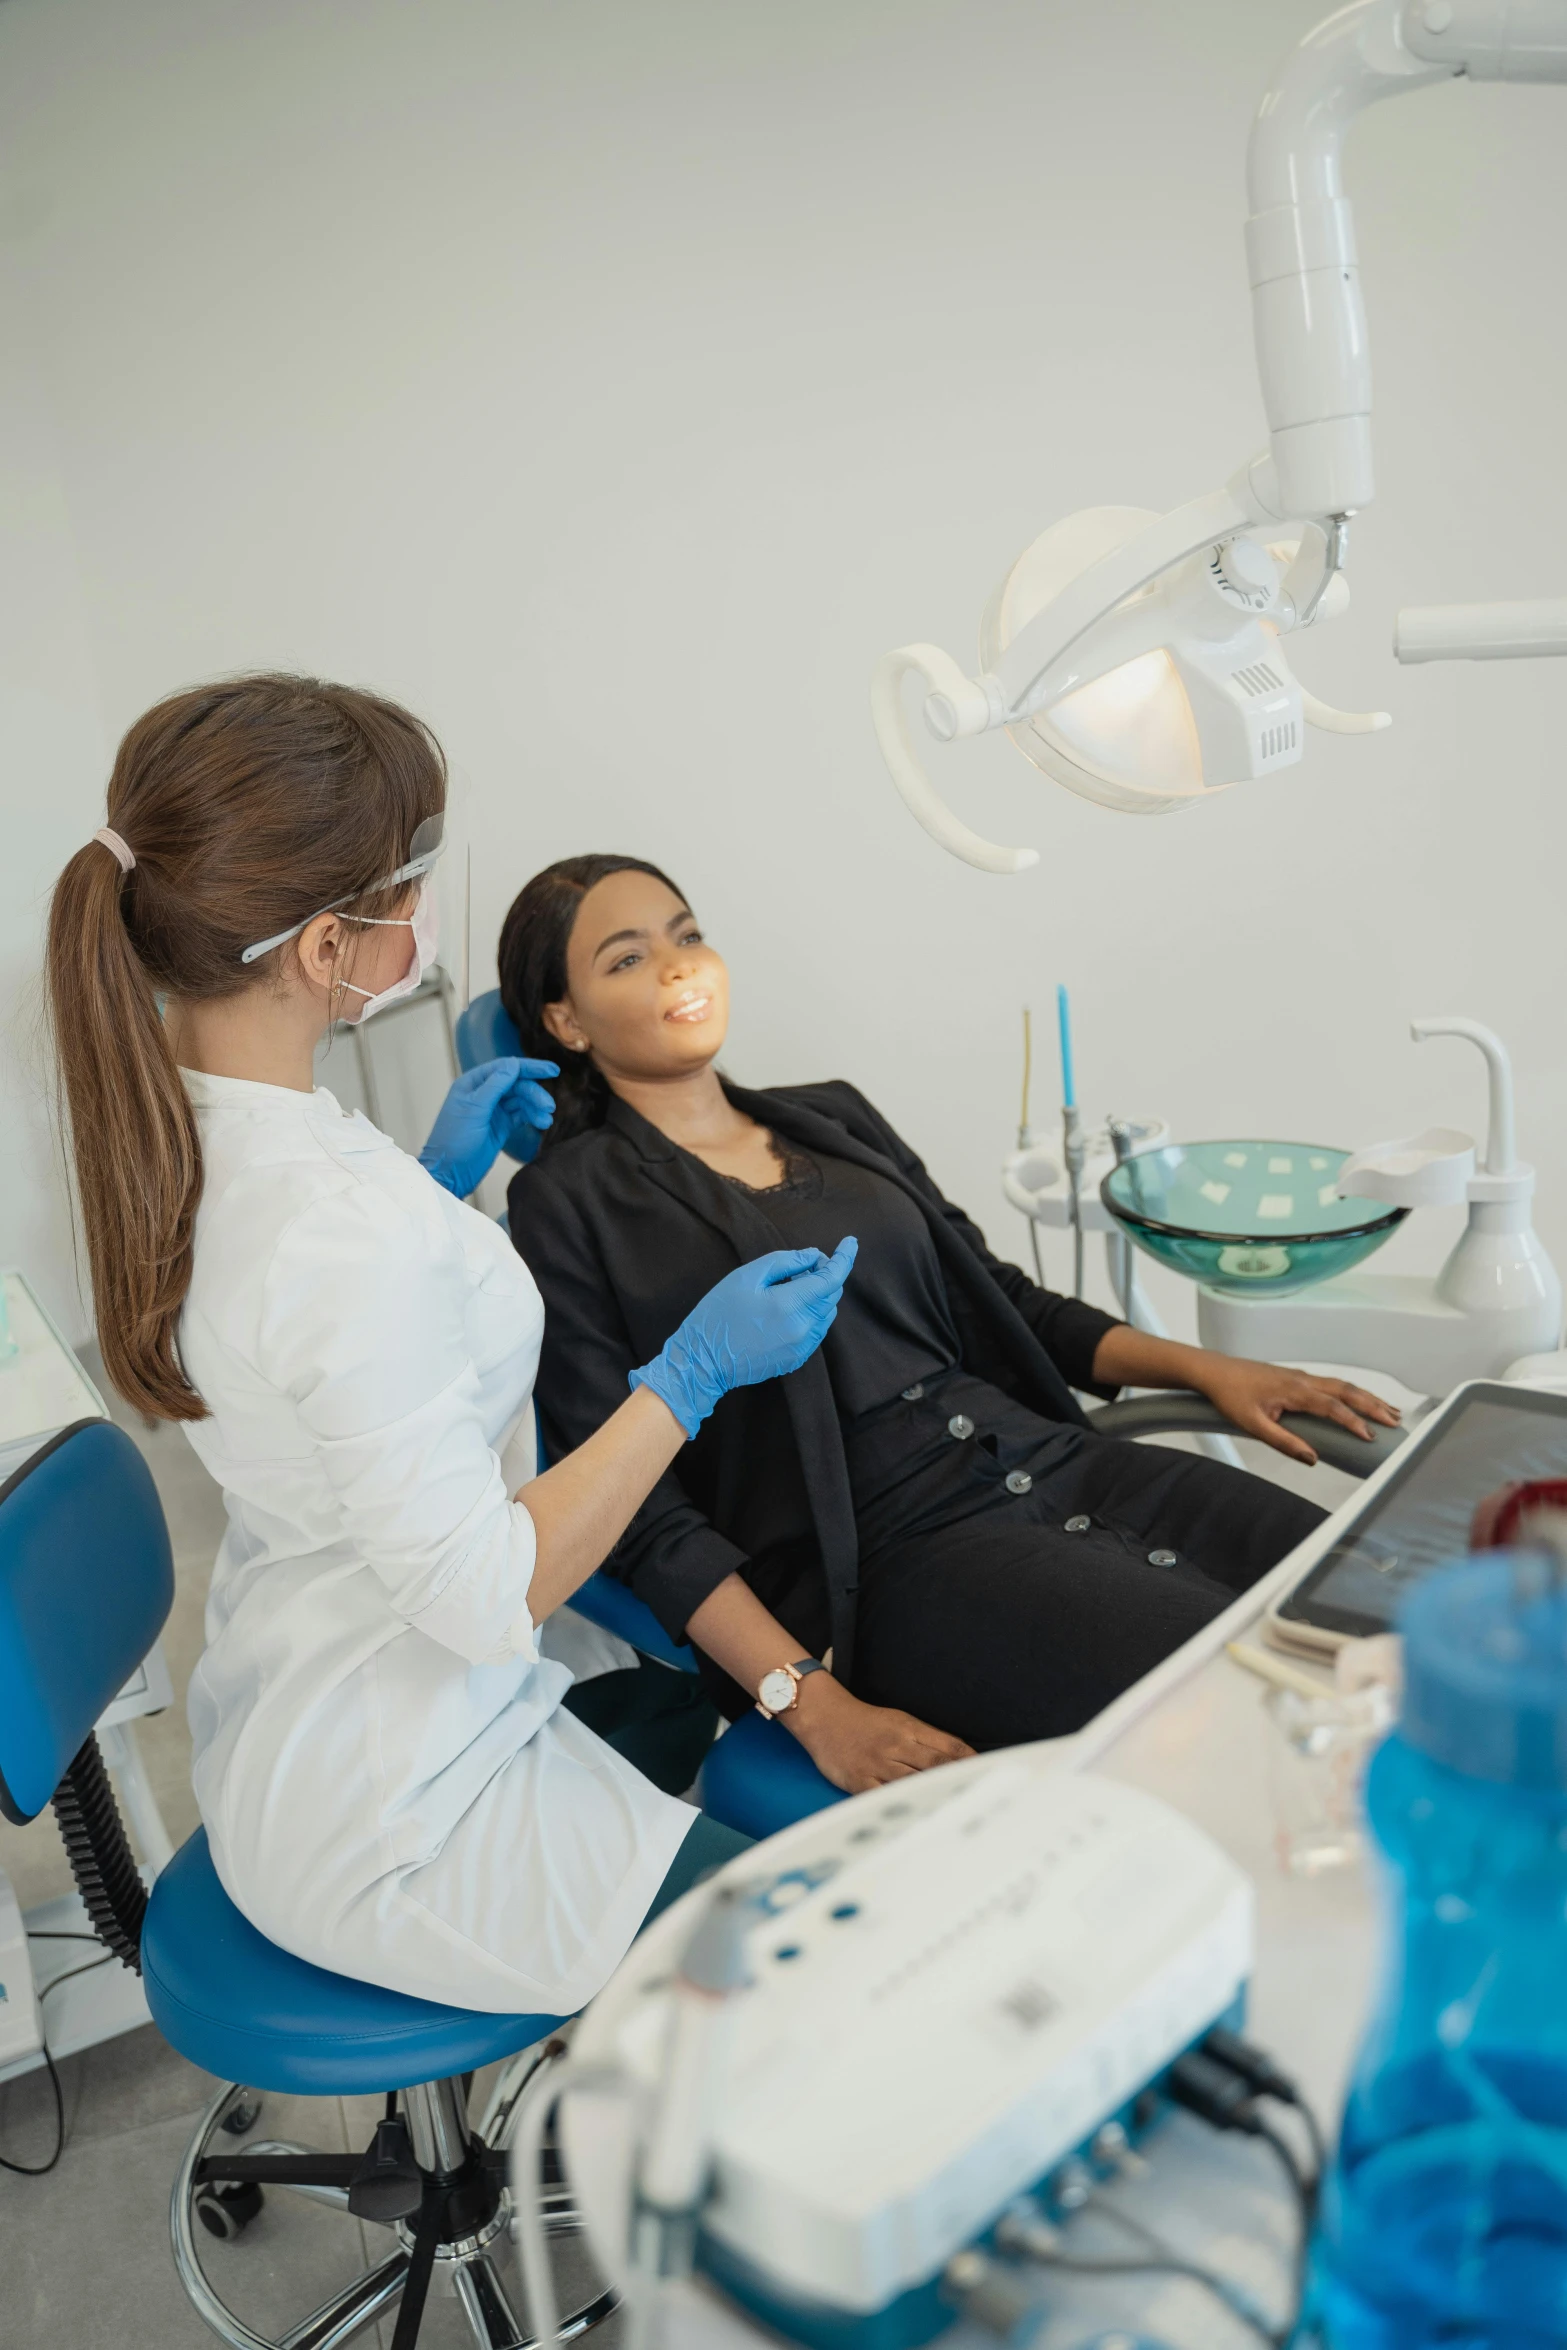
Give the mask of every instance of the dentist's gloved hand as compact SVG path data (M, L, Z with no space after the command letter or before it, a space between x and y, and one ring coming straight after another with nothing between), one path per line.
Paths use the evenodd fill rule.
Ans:
M797 1370L817 1348L834 1319L842 1289L857 1254L857 1239L843 1239L830 1259L816 1249L772 1252L737 1269L715 1285L692 1311L653 1361L628 1375L631 1386L647 1385L659 1396L692 1438L721 1397L736 1387L758 1383Z
M503 1149L525 1163L534 1157L554 1115L554 1102L539 1080L558 1076L558 1064L509 1056L481 1063L455 1080L418 1159L440 1185L459 1198L466 1198L476 1189Z

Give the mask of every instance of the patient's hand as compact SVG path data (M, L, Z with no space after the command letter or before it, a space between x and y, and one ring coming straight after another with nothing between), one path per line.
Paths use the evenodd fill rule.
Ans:
M1311 1447L1277 1424L1283 1412L1302 1413L1337 1422L1361 1438L1370 1439L1369 1421L1385 1426L1399 1426L1401 1413L1377 1396L1346 1381L1318 1377L1296 1370L1201 1350L1190 1382L1218 1406L1242 1433L1255 1437L1292 1458L1314 1466L1317 1458Z
M970 1746L898 1709L873 1706L853 1696L828 1674L812 1675L801 1683L797 1705L781 1717L831 1783L851 1795L947 1762L963 1759L975 1752Z

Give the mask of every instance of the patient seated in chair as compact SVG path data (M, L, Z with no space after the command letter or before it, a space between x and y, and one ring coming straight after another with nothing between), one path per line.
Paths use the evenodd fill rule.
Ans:
M755 1702L763 1674L826 1657L831 1670L802 1675L783 1719L833 1783L852 1793L967 1752L1071 1732L1178 1647L1313 1530L1324 1512L1273 1482L1198 1456L1094 1434L1073 1391L1110 1399L1122 1385L1201 1389L1244 1432L1309 1461L1309 1451L1277 1424L1283 1411L1317 1413L1358 1432L1397 1414L1355 1386L1148 1338L1083 1302L1053 1294L992 1254L977 1226L940 1192L911 1148L852 1084L834 1081L749 1092L720 1076L729 976L677 888L648 863L590 855L556 863L529 882L508 911L499 952L501 998L528 1052L561 1062L557 1116L539 1159L512 1180L509 1225L548 1309L538 1394L552 1456L581 1444L624 1401L628 1380L709 1287L737 1264L779 1247L831 1249L852 1233L860 1255L821 1351L790 1379L729 1394L644 1505L608 1563L674 1636L694 1643L713 1695L732 1718Z

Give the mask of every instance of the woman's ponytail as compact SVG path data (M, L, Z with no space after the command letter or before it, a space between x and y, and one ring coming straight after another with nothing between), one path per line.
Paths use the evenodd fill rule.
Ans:
M191 1282L202 1171L199 1125L177 1065L164 1012L280 984L292 944L245 963L246 948L299 927L330 906L391 912L372 892L404 863L416 829L445 808L446 768L437 742L409 712L375 695L309 678L261 674L173 695L136 721L121 744L108 787L109 840L101 834L71 857L54 890L46 945L48 1008L91 1276L98 1340L110 1380L128 1402L159 1419L197 1420L207 1409L181 1369L177 1325Z
M47 977L49 1016L68 1125L103 1358L110 1381L129 1403L157 1419L194 1420L206 1410L181 1371L174 1333L190 1279L192 1234L201 1185L201 1153L195 1117L174 1059L149 976L132 946L119 901L126 879L112 850L96 840L75 853L55 887L48 930Z

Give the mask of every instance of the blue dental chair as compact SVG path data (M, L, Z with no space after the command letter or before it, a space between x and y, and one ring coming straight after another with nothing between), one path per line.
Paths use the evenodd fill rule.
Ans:
M197 2314L233 2350L333 2350L384 2317L393 2350L414 2350L437 2262L483 2350L513 2350L528 2337L500 2273L511 2221L505 2150L469 2127L466 2075L496 2060L518 2060L492 2107L499 2142L522 2078L562 2018L472 2012L401 1995L300 1961L266 1939L227 1899L199 1830L147 1890L130 1849L92 1725L152 1645L172 1606L174 1580L168 1532L149 1470L128 1435L97 1419L68 1428L0 1485L0 1814L23 1826L52 1803L92 1926L111 1951L141 1976L151 2014L174 2049L225 2082L199 2123L175 2182L170 2216L175 2264ZM274 2343L229 2310L203 2268L198 2235L237 2237L273 2188L292 2189L387 2229L387 2254ZM253 2137L264 2090L320 2097L385 2094L386 2114L364 2154L335 2154ZM560 2338L575 2341L616 2306L606 2291L570 2318ZM564 2233L575 2223L559 2189L542 2191L547 2224Z
M785 1728L753 1711L736 1722L711 1748L697 1782L704 1808L727 1825L760 1839L846 1798L818 1770ZM1183 1391L1170 1391L1092 1408L1086 1418L1099 1433L1133 1439L1176 1433L1209 1434L1233 1433L1230 1422L1204 1397ZM1367 1443L1332 1422L1287 1413L1282 1424L1311 1443L1324 1463L1358 1479L1369 1476L1403 1439L1404 1430L1376 1429Z
M821 1773L785 1727L752 1710L738 1719L711 1746L696 1783L702 1806L723 1824L760 1839L847 1798ZM1089 1409L1088 1420L1100 1433L1134 1439L1174 1433L1215 1434L1234 1433L1224 1415L1201 1395L1172 1390ZM573 1596L572 1607L650 1655L696 1670L692 1649L671 1642L649 1610L628 1589L600 1571ZM1324 1462L1358 1479L1370 1475L1402 1438L1403 1431L1376 1430L1367 1444L1333 1423L1287 1414L1284 1424L1310 1441ZM484 1059L521 1052L521 1038L502 1005L498 989L477 997L456 1022L457 1053L465 1070Z
M570 1604L574 1611L661 1663L694 1674L698 1667L690 1645L673 1641L650 1611L626 1586L599 1571L574 1594ZM490 990L474 999L455 1021L455 1043L460 1064L464 1072L488 1060L522 1053L521 1037L502 1005L499 990Z
M747 1713L716 1740L702 1766L697 1785L704 1808L725 1825L760 1838L844 1798L785 1729L756 1713ZM672 1641L647 1606L624 1585L601 1571L590 1577L571 1599L571 1608L648 1656L692 1673L698 1668L690 1645ZM495 989L478 996L456 1020L455 1037L458 1057L464 1071L488 1059L521 1053L523 1044Z

